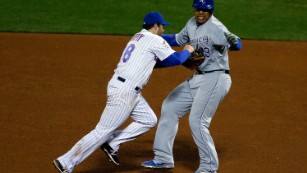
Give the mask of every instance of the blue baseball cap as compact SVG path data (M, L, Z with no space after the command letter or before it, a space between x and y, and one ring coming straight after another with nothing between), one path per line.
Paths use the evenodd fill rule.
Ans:
M149 13L145 15L144 19L144 23L142 24L147 25L152 25L157 24L168 25L171 23L166 21L165 21L161 13L157 12L149 12Z

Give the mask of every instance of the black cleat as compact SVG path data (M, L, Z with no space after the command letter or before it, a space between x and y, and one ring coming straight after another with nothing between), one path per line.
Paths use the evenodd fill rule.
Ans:
M112 161L114 164L119 165L120 163L120 161L119 160L117 151L114 151L110 146L108 143L104 143L100 148L105 152L111 162Z
M58 160L54 160L53 162L55 166L60 172L61 173L70 173L65 169L64 169L62 165Z

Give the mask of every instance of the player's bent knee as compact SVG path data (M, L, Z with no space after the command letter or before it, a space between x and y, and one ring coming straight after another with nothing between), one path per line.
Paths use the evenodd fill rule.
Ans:
M176 110L175 111L175 107L174 104L166 102L164 102L161 109L161 116L168 116L170 118L171 115L177 115L175 116L177 119L178 114Z
M191 118L191 115L189 118L189 124L192 131L196 131L202 129L204 130L202 131L206 131L210 132L208 131L209 125L207 123L199 119L195 119Z
M157 121L157 117L156 117L152 119L152 122L151 120L149 124L151 128L157 125L158 119Z
M151 118L146 120L146 121L141 122L137 122L139 123L148 127L148 128L152 128L152 127L156 126L158 121L156 116L152 116Z
M163 101L162 108L161 107L162 111L171 111L172 109L173 107L174 109L174 102L173 104L170 100L169 102L168 99L166 99Z
M146 122L138 122L138 123L143 125L141 126L146 126L148 128L153 128L155 125L156 127L157 121L148 121Z

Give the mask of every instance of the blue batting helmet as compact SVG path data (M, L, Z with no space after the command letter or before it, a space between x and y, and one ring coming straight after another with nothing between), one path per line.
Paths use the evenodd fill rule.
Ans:
M211 13L212 14L214 10L214 4L213 0L194 0L193 3L192 7L196 9L203 9Z

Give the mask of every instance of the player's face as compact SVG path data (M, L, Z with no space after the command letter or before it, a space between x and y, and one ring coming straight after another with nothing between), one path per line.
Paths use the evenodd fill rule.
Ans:
M158 30L157 35L162 36L162 35L164 31L164 27L161 23L158 28Z
M195 11L194 13L196 21L198 24L203 24L207 21L208 21L210 17L210 13L202 9L196 9L193 11Z

